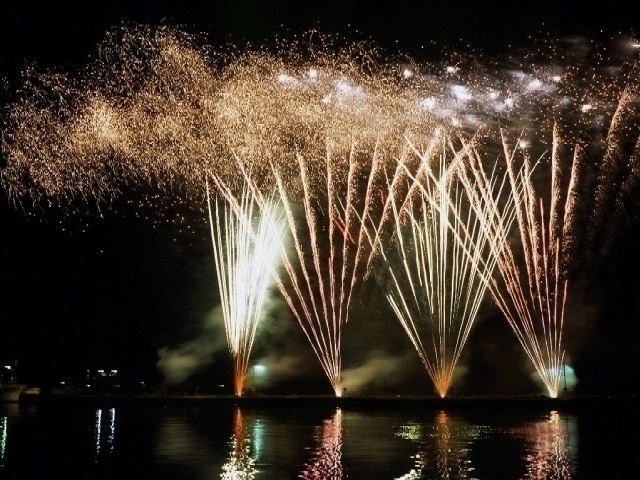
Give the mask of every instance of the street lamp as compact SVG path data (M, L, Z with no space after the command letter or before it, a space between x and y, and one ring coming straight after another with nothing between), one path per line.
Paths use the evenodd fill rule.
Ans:
M265 375L266 371L266 366L265 366L261 364L257 364L253 366L252 371L252 381L254 393L255 393L257 385L257 380L260 380L261 377Z

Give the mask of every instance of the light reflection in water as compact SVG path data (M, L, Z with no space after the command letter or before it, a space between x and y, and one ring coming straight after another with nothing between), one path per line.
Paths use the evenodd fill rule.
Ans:
M156 439L156 454L158 458L158 462L164 466L169 465L188 469L191 473L190 478L205 479L219 478L222 459L218 462L215 451L207 438L182 417L172 415L165 417ZM223 443L221 449L225 448Z
M220 418L216 417L214 425L202 423L202 419L182 415L178 416L172 415L165 418L158 433L155 451L159 462L172 468L188 469L190 473L189 478L207 480L216 478L240 480L257 478L259 471L256 465L263 454L265 443L265 420L259 416L244 413L241 408L236 407L231 414L231 431L220 425Z
M110 408L107 415L103 415L103 408L96 409L95 420L94 434L96 454L95 455L95 460L97 463L102 455L109 455L113 453L115 441L115 408Z
M410 480L426 478L453 479L468 479L473 478L474 469L469 458L473 441L486 433L487 427L472 425L458 418L450 416L442 410L436 416L433 423L421 424L411 422L400 426L395 436L421 444L419 452L413 456L415 463L414 467L406 474L396 480Z
M7 439L7 434L8 420L7 416L3 416L0 420L0 467L4 467L5 452Z
M317 444L312 452L311 459L304 465L303 470L299 473L299 478L307 480L339 480L343 478L342 457L342 412L339 407L331 418L324 421L320 426L316 427L314 436L317 442Z
M577 464L578 431L577 420L573 415L561 414L556 411L551 411L548 418L542 421L516 428L510 431L515 437L522 438L532 445L531 451L525 456L527 473L525 479L556 479L568 480L572 478L572 466Z
M231 480L242 480L255 478L258 471L255 465L258 452L262 450L262 443L263 430L260 422L257 422L253 429L254 456L252 456L252 440L251 433L248 429L242 412L240 408L236 408L234 415L233 428L233 432L229 442L230 450L229 457L222 467L221 478Z

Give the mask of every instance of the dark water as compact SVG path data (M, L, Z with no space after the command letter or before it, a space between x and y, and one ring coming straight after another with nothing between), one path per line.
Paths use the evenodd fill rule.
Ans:
M28 478L245 479L593 479L634 478L638 472L637 409L612 405L574 411L537 409L463 408L360 408L300 405L237 406L227 403L221 404L145 405L133 402L129 404L100 404L28 406L0 404L0 478Z

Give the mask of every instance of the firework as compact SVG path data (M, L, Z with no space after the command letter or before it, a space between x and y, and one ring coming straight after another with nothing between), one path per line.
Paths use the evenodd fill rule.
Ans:
M202 208L207 199L218 273L227 283L221 300L228 303L229 330L251 322L238 313L243 309L257 309L238 288L240 272L227 248L256 249L261 227L248 221L247 214L273 219L271 192L275 190L288 243L274 248L283 260L275 282L315 352L335 392L340 396L341 332L360 288L379 253L386 257L393 280L389 301L412 338L440 393L446 392L486 284L553 396L563 356L562 336L568 281L578 251L586 251L595 243L609 244L605 222L623 219L618 207L637 186L639 145L637 60L611 57L594 47L588 58L549 45L491 60L478 52L449 54L442 61L420 63L405 57L386 57L372 45L350 43L312 32L301 42L277 42L274 49L214 52L199 45L195 38L168 27L128 27L109 32L94 62L76 74L26 71L22 98L7 111L2 134L3 165L0 180L12 201L108 203L130 186L148 188L164 200L180 194ZM440 128L452 134L444 156L465 168L441 165L428 149ZM233 357L248 355L255 330L249 327L242 347L235 333L228 338ZM204 178L214 178L222 203L209 204ZM595 175L593 202L584 196L593 186L585 186L592 162ZM432 329L418 335L416 321L433 318ZM546 149L551 150L551 181L543 176ZM501 164L489 173L483 164L496 157ZM571 166L563 154L566 145L574 145ZM246 370L246 363L236 365L236 384ZM481 130L484 141L462 141ZM576 229L587 224L589 232L578 239ZM496 280L489 279L494 262L500 274ZM585 205L593 206L593 215L585 216ZM510 224L517 224L515 239Z
M356 152L352 151L346 176L337 171L332 153L328 150L325 165L326 170L312 185L309 175L309 166L305 158L298 156L299 176L302 186L302 197L293 197L286 187L281 172L275 171L279 194L285 211L293 246L286 252L283 271L287 274L280 282L283 295L312 346L337 396L341 396L341 328L348 320L349 312L355 288L360 284L365 272L369 243L361 218L365 218L374 210L376 186L382 172L377 155L372 153L371 163L355 161Z
M386 296L393 310L417 351L439 395L443 398L450 387L456 366L475 320L496 261L490 250L498 251L506 241L504 237L490 241L481 225L484 218L468 205L463 188L455 175L465 149L456 152L444 132L438 130L430 147L426 151L416 153L420 160L417 173L409 176L414 180L405 198L399 196L392 206L394 231L393 240L383 245L381 249L390 278ZM506 217L511 213L506 209L502 214ZM481 203L475 208L483 209Z
M221 303L229 350L233 361L234 375L234 390L236 395L242 395L251 351L255 336L269 288L273 280L283 242L284 220L278 209L277 201L271 199L267 200L258 211L258 206L248 189L244 191L241 197L233 203L231 198L227 201L216 198L212 207L207 185L207 194L211 232Z
M499 280L491 281L489 285L494 300L504 315L551 397L557 396L564 355L562 337L568 282L561 267L564 240L568 238L574 216L576 187L579 183L579 154L574 155L568 182L562 175L564 171L560 165L559 145L555 142L551 157L550 206L546 207L532 181L533 170L539 163L533 166L528 153L521 143L512 149L503 135L504 156L506 160L509 200L500 205L500 195L493 195L487 187L487 178L475 154L469 156L468 166L474 177L473 183L462 174L472 205L478 214L484 216L483 227L488 237L494 239L508 239L511 226L503 221L511 215L504 215L505 206L513 202L518 234L517 238L490 250L497 258ZM483 202L490 206L481 213L479 208Z
M283 296L310 343L336 395L341 395L341 338L343 325L348 322L352 302L369 268L377 245L371 242L371 233L364 225L363 218L382 223L389 197L395 195L386 180L397 171L394 158L406 150L403 134L410 125L427 125L424 119L414 120L415 104L396 87L392 87L389 74L380 69L375 76L356 67L358 58L352 54L313 55L301 66L283 61L271 55L253 54L234 63L225 77L218 106L221 120L225 124L223 141L234 153L234 163L242 174L224 178L232 190L238 180L252 185L255 191L262 192L274 183L285 214L290 245L283 253L283 264L278 283Z
M13 105L7 115L2 136L2 147L6 165L2 170L0 178L11 199L17 203L25 197L33 202L72 203L80 199L87 203L107 204L128 185L143 185L164 193L180 191L203 192L204 167L209 168L208 160L215 151L215 144L205 132L215 135L211 121L211 99L215 97L218 78L203 48L197 48L194 39L176 29L164 28L132 27L111 32L102 44L98 58L82 71L70 73L26 71L22 98Z
M460 170L473 207L483 219L482 225L491 241L507 238L506 248L491 248L491 253L498 256L498 278L489 284L495 302L503 313L551 397L557 396L565 352L563 338L570 275L577 275L576 266L580 259L594 260L588 253L605 250L623 210L627 197L637 183L638 128L637 87L627 67L621 64L612 76L599 58L588 64L568 65L557 79L555 90L543 101L534 102L536 115L529 117L518 130L505 125L496 136L501 154L496 153L496 142L487 140L480 154L475 148L468 148L468 170ZM506 170L509 186L506 196L491 194L486 181L500 169ZM505 213L509 200L515 203L516 235L504 220L511 217ZM492 173L487 174L481 163L494 155L499 158ZM588 182L588 163L595 174L595 187ZM589 73L592 84L582 84L585 73ZM471 171L473 181L465 175ZM608 126L607 135L602 131Z
M269 210L269 198L276 198L283 213L287 242L274 243L269 247L279 254L283 265L277 272L276 284L311 345L336 395L341 396L341 328L348 320L349 312L355 289L362 282L372 253L369 233L362 222L362 218L379 218L381 209L377 200L386 172L376 152L364 158L371 162L356 160L355 144L348 157L333 156L329 148L323 166L326 170L315 170L312 178L312 169L317 168L319 162L310 162L301 155L296 156L298 170L295 177L299 184L293 185L278 165L272 165L272 174L275 181L275 197L265 197L265 186L254 178L243 163L239 163L238 168L245 181L245 193L250 192L262 211ZM234 202L234 191L220 177L215 176L216 187L228 201ZM348 172L340 172L344 166Z

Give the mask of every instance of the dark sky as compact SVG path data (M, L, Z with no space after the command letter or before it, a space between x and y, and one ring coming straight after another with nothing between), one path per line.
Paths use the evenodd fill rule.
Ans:
M218 303L208 227L198 216L190 222L194 230L180 232L171 222L159 224L138 218L136 208L122 206L98 219L94 212L66 217L55 208L28 216L12 207L2 198L0 217L0 362L19 360L24 376L32 381L58 381L88 367L120 368L131 380L162 378L156 367L158 349L187 350L204 338L218 337L201 355L208 359L198 382L223 383L229 372L221 329L205 324ZM65 69L84 65L108 30L124 23L166 24L208 34L211 44L247 40L255 44L287 30L298 31L311 27L348 36L358 31L388 48L411 50L432 41L455 44L460 41L492 51L513 43L524 45L528 35L550 34L595 36L601 32L627 31L638 18L631 1L611 0L595 9L580 1L509 2L505 0L473 1L367 1L235 0L199 2L158 0L118 2L70 2L23 0L3 9L0 19L0 76L6 80L2 93L3 108L15 97L21 70L29 63ZM640 291L637 213L631 212L629 225L593 277L576 288L572 315L580 318L568 332L568 344L575 343L574 363L585 392L638 392L639 342L637 295ZM526 364L510 331L496 313L487 309L473 334L464 361L468 369L468 382L459 390L471 393L530 392ZM429 382L397 322L377 330L372 325L357 322L357 307L354 319L345 330L344 368L350 368L382 351L391 356L405 351L401 391L430 391ZM256 355L268 359L280 345L287 356L307 356L294 367L293 386L322 385L323 375L293 320L281 314L285 326L268 331L256 346ZM282 331L300 348L283 347Z

